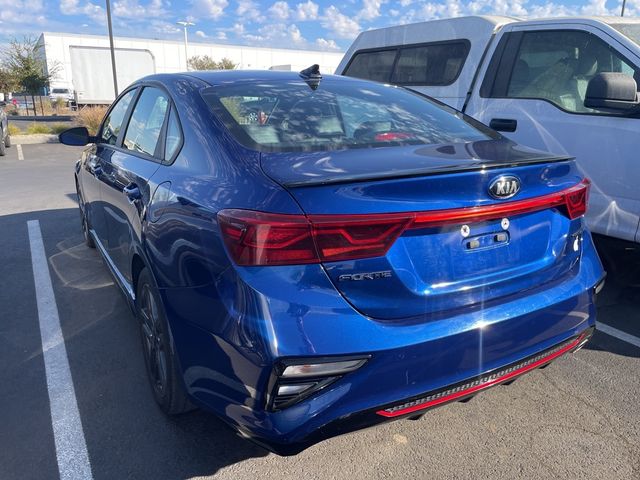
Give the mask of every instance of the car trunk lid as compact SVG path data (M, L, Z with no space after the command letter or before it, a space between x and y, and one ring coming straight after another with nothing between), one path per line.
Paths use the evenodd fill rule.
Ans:
M533 289L549 288L575 274L580 254L582 222L574 220L567 208L567 193L579 187L582 177L571 159L546 155L503 140L464 144L327 152L262 154L262 166L267 174L286 187L319 232L342 231L350 246L323 243L323 233L316 237L316 247L321 250L323 266L337 289L353 306L367 316L379 319L433 318L505 299ZM520 186L518 193L506 200L493 197L488 188L496 179L516 178ZM362 243L376 237L385 248L362 249Z

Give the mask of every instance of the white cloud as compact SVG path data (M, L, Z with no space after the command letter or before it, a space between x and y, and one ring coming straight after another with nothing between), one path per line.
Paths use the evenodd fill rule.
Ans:
M208 35L204 32L201 30L197 30L195 33L196 36L204 39L208 38Z
M225 10L228 5L228 0L194 0L192 6L192 13L195 18L204 17L211 19L218 19L223 15Z
M272 17L278 20L285 20L289 18L290 14L290 7L286 1L277 1L269 8L269 12Z
M65 15L83 15L87 16L97 23L102 24L106 24L106 14L102 6L97 4L92 3L89 1L83 1L81 4L80 0L61 0L60 7L60 12Z
M172 23L160 20L155 19L150 21L151 29L154 32L166 35L170 35L178 33L182 31L182 29Z
M232 28L232 30L236 35L241 36L245 34L245 28L244 24L240 23L235 23Z
M339 51L340 47L338 46L334 40L327 40L323 38L318 38L315 43L315 44L319 49L324 50L328 50Z
M215 39L218 40L227 40L227 34L223 31L218 31L215 36Z
M164 7L162 0L152 0L146 4L140 4L138 0L127 0L125 1L115 1L113 4L113 15L116 17L130 18L136 20L143 20L147 18L167 17L167 11Z
M298 27L294 24L292 24L287 28L288 35L292 42L297 45L305 43L306 41L302 35Z
M252 0L238 0L238 6L235 11L238 16L242 19L247 21L260 22L264 20L261 12L260 8L256 2Z
M310 0L306 0L308 1L304 3L298 3L296 7L296 19L299 21L304 21L317 20L319 7L317 4Z
M333 32L336 37L346 39L352 39L356 37L361 30L361 28L357 21L354 20L346 15L342 14L338 8L332 5L325 9L324 15L321 20L321 24L324 28Z
M377 18L381 15L380 8L388 0L363 0L362 8L359 12L356 17L363 20L368 21L373 20Z

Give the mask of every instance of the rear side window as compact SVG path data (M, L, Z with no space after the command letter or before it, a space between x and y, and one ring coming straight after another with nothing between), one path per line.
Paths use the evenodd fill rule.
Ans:
M174 108L171 108L169 115L166 134L164 157L165 160L170 161L174 157L182 142L182 133L178 121L176 113Z
M356 53L346 70L344 75L365 79L402 85L442 86L453 84L459 75L469 52L470 44L466 39L457 41L444 42L407 46L396 48Z
M117 102L111 110L103 123L103 127L100 135L103 141L104 142L113 145L116 143L125 115L132 100L137 90L133 89L123 95Z
M165 117L169 104L168 98L161 90L151 87L145 87L140 96L133 110L123 143L124 148L151 156L155 154Z

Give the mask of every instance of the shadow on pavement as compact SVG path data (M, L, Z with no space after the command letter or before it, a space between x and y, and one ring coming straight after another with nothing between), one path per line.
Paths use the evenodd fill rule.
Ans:
M10 350L0 356L9 371L1 376L12 389L0 399L0 404L13 418L3 424L3 429L15 446L0 454L7 478L55 478L55 452L53 444L34 297L26 221L36 219L40 222L88 450L95 479L133 478L180 479L213 475L220 470L248 459L267 455L266 451L239 437L219 419L200 410L174 418L166 418L155 405L146 375L137 324L98 253L83 244L77 209L70 208L1 216L0 233L4 241L3 256L15 273L0 271L4 277L13 281L1 294L0 312L5 316L11 311L19 316L0 325L0 345ZM599 320L638 336L616 321L631 322L638 314L638 289L623 289L610 282L603 294ZM640 357L640 350L601 333L596 333L595 339L586 346L593 350L604 350L620 355ZM43 451L36 461L29 454L37 444Z
M239 437L218 418L201 410L169 419L156 407L146 375L137 324L98 253L84 245L77 210L73 208L33 212L0 217L0 231L16 239L7 246L23 254L24 286L16 285L16 292L28 292L29 300L17 298L17 302L34 303L27 225L27 220L39 220L46 251L88 451L95 479L132 478L181 479L213 475L220 469L249 458L265 456L269 452ZM23 356L37 363L39 370L39 405L48 407L46 384L42 368L42 355L38 329L37 310L28 314L36 319L28 324L33 338ZM50 418L45 414L38 427L30 428L24 445L41 446L45 449L53 448ZM23 466L15 459L16 478L25 478ZM24 417L30 417L27 408L13 413ZM55 477L57 472L44 473L41 469L41 478ZM25 370L13 376L34 376ZM23 362L13 365L17 370L29 364ZM46 468L51 469L51 457ZM27 396L34 392L23 392Z

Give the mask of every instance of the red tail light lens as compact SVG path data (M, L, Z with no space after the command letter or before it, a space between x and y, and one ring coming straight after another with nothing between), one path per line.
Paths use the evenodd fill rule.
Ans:
M591 182L585 178L582 182L574 187L567 189L565 195L565 202L569 218L574 219L579 217L585 214L587 209Z
M319 261L315 248L308 219L302 215L273 214L244 210L224 210L218 213L218 219L225 243L231 255L238 265L278 265L315 263Z
M382 256L409 225L412 220L412 214L389 214L385 215L368 215L310 216L313 235L321 261L325 262Z
M590 182L586 179L577 185L553 194L527 199L475 207L418 212L352 215L303 215L275 214L235 209L223 210L217 214L225 244L237 265L281 265L317 263L350 260L383 256L405 230L483 221L553 208L560 208L566 211L567 216L573 220L586 212Z

